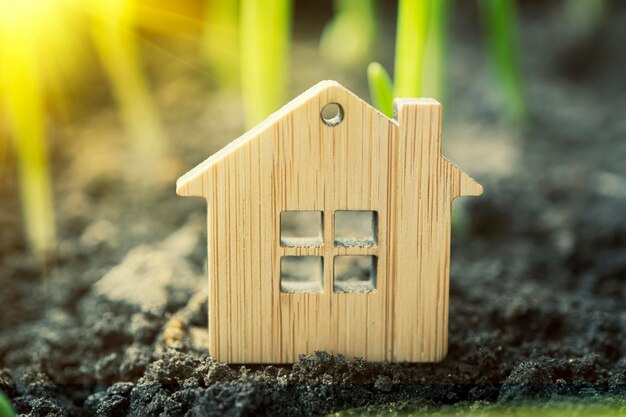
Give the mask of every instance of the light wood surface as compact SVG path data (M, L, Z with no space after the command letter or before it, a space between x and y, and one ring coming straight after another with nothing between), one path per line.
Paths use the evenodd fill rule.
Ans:
M374 361L440 361L447 353L451 202L456 197L482 194L482 187L441 155L441 104L429 99L399 99L394 102L396 117L389 119L336 82L325 80L302 94L258 126L212 156L177 181L177 194L206 197L208 205L209 333L210 354L218 360L233 363L288 363L297 361L300 355L323 351ZM376 255L376 290L368 293L339 293L333 291L333 259L336 255ZM323 292L285 293L280 290L281 256L310 255L323 256ZM369 210L377 212L377 245L373 247L335 247L333 236L336 210ZM280 243L280 212L291 210L318 210L323 212L323 245L316 247L283 247ZM344 112L343 122L329 127L321 120L320 111L327 103L340 103Z

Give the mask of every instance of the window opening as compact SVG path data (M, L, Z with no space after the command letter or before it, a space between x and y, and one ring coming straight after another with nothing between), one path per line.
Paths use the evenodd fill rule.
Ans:
M280 268L281 270L280 284L281 292L295 293L296 292L323 292L323 258L320 256L282 256Z
M372 247L377 245L377 213L374 211L335 211L334 242L335 246L350 247Z
M333 292L370 292L376 290L376 271L377 257L370 255L342 255L334 257L334 273Z
M311 247L322 246L323 242L323 217L321 211L282 211L280 218L280 242L282 247Z

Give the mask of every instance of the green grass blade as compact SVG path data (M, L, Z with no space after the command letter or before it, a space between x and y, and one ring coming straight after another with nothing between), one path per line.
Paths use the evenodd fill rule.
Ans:
M203 38L203 51L213 74L216 78L217 82L220 87L234 88L238 89L240 84L239 71L239 25L239 9L237 0L207 0L205 27Z
M0 391L0 417L13 417L16 415L9 401L4 394Z
M450 0L431 0L430 12L424 62L424 71L422 79L422 89L421 94L426 97L434 98L443 103L445 96L446 56L448 41L448 28L450 8Z
M424 61L428 28L430 1L422 0L399 0L394 73L394 97L421 97Z
M31 248L42 260L54 250L55 241L54 209L45 137L43 93L41 84L40 57L31 40L29 29L19 20L11 24L2 25L0 40L4 46L0 51L0 62L4 64L0 68L0 83L1 99L10 127L10 131L17 154L22 208L27 239Z
M246 127L250 129L280 107L283 103L288 82L288 55L290 39L292 0L269 0L261 2L257 0L242 0L240 12L241 16L240 21L241 84Z
M372 51L376 40L377 26L375 0L334 0L335 15L323 31L320 43L320 51L323 57L342 68L356 68L365 63L371 58Z
M513 120L522 124L527 121L527 107L522 82L518 33L518 24L516 12L516 4L514 0L480 0L479 2L482 19L487 31L487 42L491 60L496 73L500 80L507 104L509 113Z
M393 106L392 83L389 75L383 66L377 62L371 62L367 69L367 74L369 89L373 105L386 115L391 118L393 117Z

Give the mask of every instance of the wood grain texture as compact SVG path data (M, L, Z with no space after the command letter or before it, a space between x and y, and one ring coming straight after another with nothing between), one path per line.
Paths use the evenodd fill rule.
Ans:
M458 196L482 194L482 187L441 155L441 104L429 99L398 99L394 103L396 117L390 120L336 82L324 81L305 92L254 129L221 150L178 180L176 189L179 195L206 197L208 205L209 317L210 354L218 360L233 363L289 363L297 361L300 354L310 354L320 350L373 361L440 361L447 351L451 201ZM333 293L333 257L346 254L377 255L376 291L367 293ZM333 242L334 214L336 210L372 210L378 213L378 243L374 248L336 247ZM321 293L283 293L280 289L280 257L289 255L324 256L324 287ZM280 212L289 210L318 210L323 212L323 245L319 247L281 247L280 242ZM344 111L344 120L336 126L328 126L321 120L320 111L327 103L339 103Z

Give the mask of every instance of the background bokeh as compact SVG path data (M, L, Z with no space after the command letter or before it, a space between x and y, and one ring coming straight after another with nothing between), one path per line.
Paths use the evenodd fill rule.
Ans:
M16 171L20 185L24 230L30 248L42 259L55 252L55 170L48 165L58 157L56 149L80 142L78 130L84 125L83 121L108 110L125 139L119 144L140 168L143 177L159 176L175 157L177 149L186 139L173 129L166 113L171 113L161 96L166 90L170 100L203 100L208 104L219 99L227 100L231 110L224 123L240 123L222 142L253 126L301 90L323 78L335 78L367 97L365 90L366 74L370 76L370 92L375 105L390 116L392 97L431 95L443 101L448 84L449 67L456 64L448 39L455 26L450 17L458 13L481 19L486 48L510 117L521 124L526 121L518 48L516 5L513 1L482 0L476 4L453 4L449 1L402 1L399 10L394 2L338 0L333 3L283 0L257 1L186 0L179 2L124 0L86 2L73 0L2 0L1 9L2 150L2 168L10 175ZM87 140L96 147L109 143L104 132ZM202 97L185 97L185 87L193 83L194 90L202 89ZM563 6L568 14L575 6ZM393 78L387 74L394 65Z

